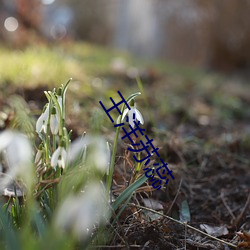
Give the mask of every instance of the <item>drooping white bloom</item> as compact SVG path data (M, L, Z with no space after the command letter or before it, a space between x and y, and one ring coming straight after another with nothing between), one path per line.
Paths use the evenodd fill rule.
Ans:
M81 194L77 195L72 195L65 199L56 214L55 222L55 226L57 230L64 232L71 233L79 239L84 240L90 236L95 226L102 222L108 221L108 216L109 210L107 201L104 200L105 194L103 188L100 183L94 182L85 188L85 189Z
M144 120L142 115L138 109L137 109L135 105L130 107L131 109L126 108L123 113L121 121L122 120L124 120L125 116L128 115L128 121L130 125L134 128L135 124L133 123L137 120L141 123L139 124L144 124Z
M55 167L58 166L63 169L64 169L66 164L67 158L67 153L64 147L59 145L59 146L54 152L52 155L51 160L51 165L53 168L57 168Z
M55 135L58 133L60 124L59 117L57 110L54 106L52 109L52 110L50 118L50 129L52 134Z
M1 151L7 165L7 172L5 176L6 178L1 181L1 188L5 186L14 179L19 176L25 181L27 186L31 185L33 172L32 171L32 155L33 157L32 148L30 142L26 136L20 133L15 132L7 130L0 134L0 154Z
M43 131L45 133L47 132L47 128L49 116L49 105L48 103L44 111L38 119L36 125L36 132L39 133Z
M102 138L98 137L95 137L93 141L93 147L94 145L93 151L90 157L94 160L95 167L100 171L105 173L108 170L110 162L110 152L107 146L107 142Z
M107 142L101 137L95 136L97 137L87 135L82 138L77 139L77 140L72 143L69 149L68 158L68 162L71 163L75 161L79 156L82 156L83 161L87 160L88 162L87 166L93 166L97 169L102 172L106 172L109 166L110 160L110 151L108 147L107 146ZM84 154L84 153L88 147L88 155Z

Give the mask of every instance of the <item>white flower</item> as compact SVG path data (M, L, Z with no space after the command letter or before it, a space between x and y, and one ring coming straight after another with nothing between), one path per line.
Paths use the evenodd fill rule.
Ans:
M53 106L50 118L50 129L52 134L55 135L58 133L60 124L59 119L59 117L57 109L54 107Z
M57 100L61 110L62 112L62 97L63 96L59 95L57 96Z
M36 125L36 132L39 133L43 131L44 131L45 134L47 131L47 127L49 116L49 105L48 103L45 110L38 119Z
M128 108L124 110L122 117L121 121L122 119L123 121L125 117L128 113L129 124L134 128L135 124L133 123L137 120L141 123L139 124L144 124L144 120L141 113L140 112L135 106L136 105L132 106L130 110Z
M108 212L109 214L108 203L104 200L105 194L103 188L100 183L96 182L91 184L83 191L78 195L72 195L65 199L62 204L59 208L56 214L55 220L55 224L56 228L63 232L69 233L69 232L79 239L84 240L90 236L96 225L108 219Z
M43 148L42 144L40 144L35 157L35 164L39 165L41 163L43 152Z
M107 172L109 167L110 161L110 152L107 146L107 142L102 138L100 137L97 137L93 138L93 147L94 145L93 151L90 156L92 159L94 163L96 168L102 172Z
M56 168L57 164L60 168L64 169L66 164L67 157L67 153L63 146L59 146L55 151L52 156L51 161L51 166L54 168Z
M26 136L20 133L15 132L7 130L0 134L0 152L2 152L4 159L7 164L8 168L7 172L5 176L6 178L1 181L1 188L5 186L14 179L19 176L24 180L28 187L32 182L33 177L32 176L33 172L32 171L32 148L30 142Z
M107 142L101 137L97 137L86 135L83 137L78 139L72 143L69 149L68 158L68 162L71 163L75 161L79 156L81 156L83 161L87 160L88 162L87 166L93 166L97 169L102 172L106 172L108 169L110 161L110 151L108 147L107 146ZM86 156L86 150L88 147L88 153Z

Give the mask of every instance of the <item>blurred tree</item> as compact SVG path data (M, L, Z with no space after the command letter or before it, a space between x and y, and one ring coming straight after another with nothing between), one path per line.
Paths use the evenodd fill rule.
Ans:
M18 18L20 25L23 29L30 30L32 30L39 33L41 21L41 4L40 0L15 0L17 18Z
M112 40L112 28L113 24L110 20L110 15L114 14L112 11L113 4L115 4L115 1L110 1L95 0L97 1L89 0L64 0L64 3L68 3L72 9L74 13L75 18L73 22L73 27L75 35L75 38L79 39L83 39L92 42L104 44L109 44Z
M164 54L166 58L179 62L199 64L213 69L225 71L248 69L250 65L250 14L250 0L212 0L208 1L200 0L188 0L184 1L166 0L157 0L160 7L160 15L164 15L165 29L164 33L165 37Z
M213 68L221 70L228 71L235 69L247 69L250 65L250 24L250 0L243 0L239 1L235 0L222 0L218 1L214 0L213 1L209 1L210 5L210 13L211 17L206 27L209 34L209 42L210 54L208 60L209 65Z

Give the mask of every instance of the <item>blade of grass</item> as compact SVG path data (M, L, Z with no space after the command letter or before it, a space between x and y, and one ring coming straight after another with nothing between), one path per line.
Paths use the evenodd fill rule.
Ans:
M138 188L149 178L144 175L143 175L121 193L116 200L112 203L112 207L114 211L120 206L125 199L126 199Z
M119 218L121 214L124 210L129 202L133 195L133 193L131 193L128 198L123 205L122 208L119 209L119 211L114 219L112 223L113 226Z
M1 231L3 231L6 244L6 249L9 250L13 250L13 249L17 250L21 250L20 243L16 233L12 227L11 229L11 226L8 221L7 214L2 211L2 208L0 208L0 227Z

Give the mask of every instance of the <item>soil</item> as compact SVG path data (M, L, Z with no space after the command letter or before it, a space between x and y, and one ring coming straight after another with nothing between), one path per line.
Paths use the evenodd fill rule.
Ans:
M221 104L214 104L211 100L211 95L216 95L217 87L204 94L200 94L199 89L195 89L196 85L188 83L182 86L189 92L180 93L180 87L173 84L163 84L164 79L160 78L154 82L145 86L145 91L149 102L155 111L152 115L156 118L153 125L147 122L143 125L147 128L147 135L154 138L154 143L161 148L159 153L168 162L170 169L174 171L175 180L171 181L160 190L154 190L148 182L137 191L128 204L114 227L109 227L115 237L102 249L148 249L152 250L165 249L171 250L178 249L202 250L207 249L235 249L226 243L230 243L237 246L241 242L249 242L237 236L236 232L250 231L250 155L250 117L249 113L250 97L250 84L243 84L242 91L237 92L237 97L241 102L241 114L229 105L221 112ZM120 194L134 174L134 166L131 162L132 157L121 142L119 147L114 180L113 192L115 196ZM30 89L13 89L12 93L18 93L24 96L32 110L41 109L45 101L43 91L47 87L41 87ZM164 102L162 92L172 92L172 95L181 96L183 100L179 107L168 113L164 116L164 107L159 106L159 102ZM162 214L183 222L187 220L186 224L204 232L204 225L208 225L211 229L208 233L225 242L219 242L186 226L177 223L168 218L153 213L138 206L150 207ZM221 97L226 93L221 90L226 88L229 96L235 96L231 90L232 84L225 82L219 90ZM78 131L80 115L71 116L74 121L74 125ZM229 112L227 117L223 117L224 111ZM153 96L159 96L159 100L153 100ZM112 129L109 129L108 135L113 133ZM95 106L98 107L98 99ZM219 233L217 227L221 227Z

